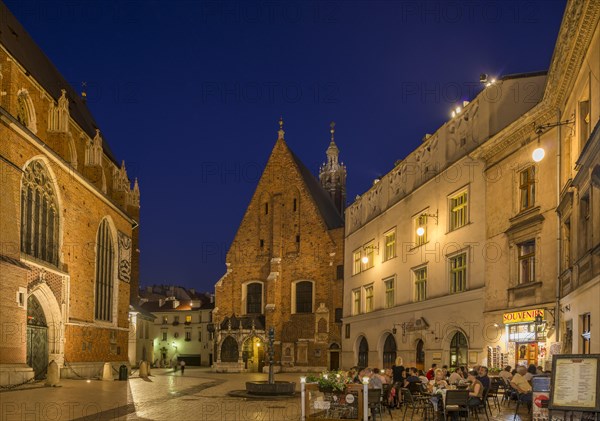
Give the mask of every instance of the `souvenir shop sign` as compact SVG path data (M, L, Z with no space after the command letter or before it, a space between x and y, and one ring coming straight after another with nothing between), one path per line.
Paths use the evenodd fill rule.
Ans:
M506 324L523 323L530 322L534 322L536 317L538 315L544 318L544 309L533 309L529 310L526 310L514 312L506 313L503 314L503 323Z
M549 410L569 410L589 412L600 412L600 354L577 354L573 355L556 355L553 357L552 380Z

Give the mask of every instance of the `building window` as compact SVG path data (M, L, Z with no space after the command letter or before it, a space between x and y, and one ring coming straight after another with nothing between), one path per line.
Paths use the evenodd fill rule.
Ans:
M313 283L309 281L302 281L296 283L296 313L312 313L313 295Z
M199 329L198 332L198 341L200 341L201 343L202 339L202 330Z
M221 362L238 362L239 356L238 345L236 340L231 336L227 336L221 345Z
M414 221L415 243L417 247L422 245L427 242L427 215L423 214L415 217Z
M361 251L360 249L353 252L353 275L355 275L361 272L362 263L361 262Z
M415 287L415 291L414 300L417 302L426 300L427 296L427 268L426 266L414 270Z
M353 296L353 310L352 315L357 315L361 313L361 293L360 289L357 289L352 292Z
M463 226L467 224L468 220L468 208L467 191L465 190L456 195L451 197L449 201L450 217L450 230L454 230Z
M581 316L582 332L581 336L582 338L582 344L581 353L586 354L591 354L591 313L586 313Z
M374 266L374 260L375 244L372 242L364 246L364 251L366 259L362 260L361 261L362 265L362 269L363 271L371 268Z
M293 199L293 210L294 212L297 211L297 199Z
M368 367L368 359L369 347L366 338L362 337L359 345L358 360L358 367L360 367L364 368Z
M268 203L265 203L265 209L264 207L265 211L265 215L267 215L269 210L269 206Z
M584 147L590 135L590 101L588 100L583 101L579 102L579 127L580 151Z
M56 196L51 179L42 161L33 161L28 165L23 174L21 192L21 251L26 254L54 265L58 266L58 239L59 215Z
M530 166L524 170L519 173L520 209L521 211L532 208L535 202L535 166Z
M191 331L186 331L185 334L185 341L191 341Z
M162 341L167 341L167 332L165 331L166 332L162 332Z
M113 288L114 266L114 245L108 221L105 218L100 224L97 235L96 250L96 276L95 299L95 320L112 321L113 305Z
M467 340L464 334L458 331L453 337L451 341L450 348L450 366L452 367L467 366L467 357L468 345Z
M384 280L385 292L385 307L388 308L393 307L395 304L394 277Z
M168 322L168 316L162 316L162 324L167 324Z
M19 287L16 295L16 299L17 303L20 308L26 309L27 299L27 289L22 287Z
M350 324L346 324L345 327L345 338L348 339L349 339L351 335L351 331Z
M373 292L373 286L372 284L364 287L365 291L365 312L369 312L373 311L374 307L374 304L373 299L374 301Z
M397 345L393 335L389 334L388 335L384 344L383 355L383 368L386 369L391 368L395 363L397 355Z
M33 103L29 94L26 89L21 89L17 94L17 109L16 120L32 132L36 134L37 128L36 116L35 109Z
M192 321L192 316L190 315L186 315L185 318L185 322L186 324L190 324Z
M262 284L258 282L252 282L246 286L246 314L262 314L262 295L263 293L262 288Z
M396 230L394 229L384 235L385 249L384 247L384 261L391 259L396 257Z
M456 293L466 291L467 283L467 255L465 252L449 258L450 264L450 293Z
M535 240L531 240L520 244L518 244L518 258L519 284L523 284L535 281Z
M343 313L343 309L341 308L335 308L334 313L335 323L341 323L342 321Z

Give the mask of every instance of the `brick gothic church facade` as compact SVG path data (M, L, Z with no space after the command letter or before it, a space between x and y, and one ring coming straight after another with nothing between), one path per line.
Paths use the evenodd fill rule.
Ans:
M118 163L81 97L73 89L39 48L4 4L0 2L0 212L0 385L21 383L34 377L43 379L49 362L56 361L63 377L94 376L100 373L104 362L111 362L116 366L127 361L128 331L128 309L131 291L138 291L138 251L139 192L137 180L132 188L124 163Z
M283 122L281 120L278 137L266 166L227 255L226 262L227 272L216 284L216 307L213 313L215 332L215 363L213 367L217 371L261 371L268 362L268 330L273 327L275 333L274 360L285 371L334 368L339 366L340 335L343 286L343 245L344 233L343 208L345 200L346 169L338 160L339 151L334 141L334 130L332 125L330 146L327 151L328 161L321 168L320 183L287 145L284 138Z

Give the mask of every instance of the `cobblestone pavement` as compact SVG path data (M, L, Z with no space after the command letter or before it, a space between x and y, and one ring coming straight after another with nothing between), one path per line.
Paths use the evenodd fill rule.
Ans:
M153 370L149 380L133 376L128 382L116 381L112 382L76 380L62 380L59 388L36 387L0 393L1 420L12 421L112 420L203 421L288 421L301 420L300 396L283 399L250 399L228 396L228 391L245 389L245 381L266 380L268 375L255 373L241 374L216 374L208 370L187 367L185 375L167 370ZM513 405L503 409L499 416L495 410L492 421L507 421L513 419L515 409ZM298 391L300 374L276 374L276 380L295 381ZM402 410L393 410L391 419L389 413L384 413L383 420L402 420ZM516 421L531 420L526 408L520 408ZM414 416L413 420L422 420L421 416ZM411 419L409 410L405 420ZM485 416L480 413L480 419L485 421Z

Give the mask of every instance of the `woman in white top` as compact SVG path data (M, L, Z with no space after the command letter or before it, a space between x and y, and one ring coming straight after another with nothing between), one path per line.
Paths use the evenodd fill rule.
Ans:
M463 381L462 372L462 371L457 367L450 375L448 380L449 384L458 384L462 379Z

